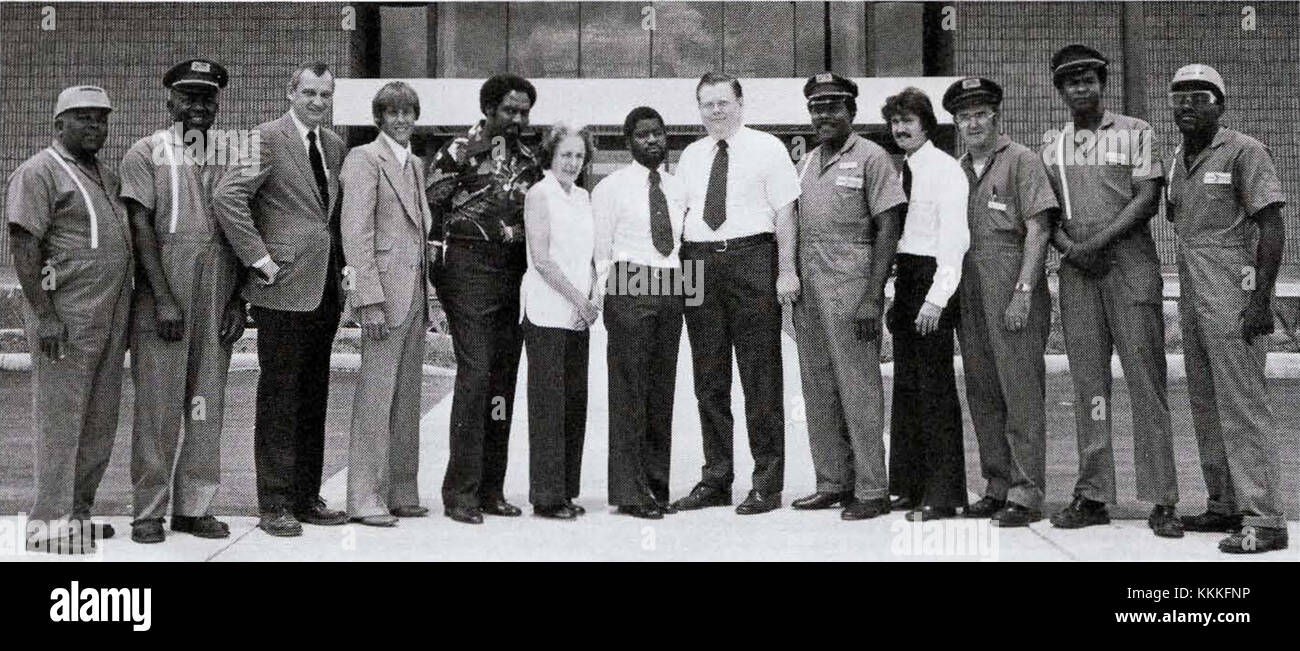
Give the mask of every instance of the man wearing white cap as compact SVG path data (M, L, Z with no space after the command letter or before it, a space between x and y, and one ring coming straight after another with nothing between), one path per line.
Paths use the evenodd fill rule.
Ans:
M135 286L131 334L132 374L136 392L132 447L133 522L131 540L142 544L164 541L163 518L174 501L171 529L206 538L227 538L230 529L208 513L220 485L220 444L226 383L233 342L242 335L246 315L238 290L241 267L212 214L212 194L229 158L216 149L224 141L208 136L218 110L218 91L227 84L227 72L218 62L194 58L173 66L163 77L171 127L137 140L120 163L121 194L130 214L141 273Z
M126 209L118 198L119 182L112 170L99 164L96 155L105 142L111 105L104 89L93 86L72 86L60 92L54 113L55 139L52 145L28 159L9 176L6 209L15 269L27 301L24 313L33 366L33 420L36 428L35 499L29 515L27 545L30 550L58 553L88 553L95 550L94 537L112 537L112 528L104 524L91 533L88 521L96 490L108 464L117 425L131 292L132 250ZM68 518L68 529L47 525Z
M1225 105L1226 88L1217 70L1199 63L1180 67L1170 85L1169 102L1183 142L1168 162L1167 216L1174 224L1179 243L1180 317L1191 408L1208 496L1207 513L1182 519L1186 530L1231 533L1218 544L1224 553L1254 553L1287 548L1288 538L1281 493L1281 450L1265 381L1265 359L1273 323L1270 303L1286 235L1281 210L1285 200L1269 150L1256 139L1218 124Z

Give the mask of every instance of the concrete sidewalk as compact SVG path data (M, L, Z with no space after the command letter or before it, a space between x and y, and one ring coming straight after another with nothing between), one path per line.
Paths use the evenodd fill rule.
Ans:
M589 513L573 523L533 518L527 505L528 456L525 382L521 371L506 491L509 499L526 510L523 518L488 517L482 526L461 525L442 516L439 488L446 465L450 396L438 403L421 421L420 477L422 502L433 511L429 518L403 520L395 529L380 529L353 525L305 528L302 538L274 538L256 529L255 517L229 517L233 536L217 542L173 533L163 545L138 545L129 540L129 517L106 518L118 529L117 538L101 543L102 553L90 559L113 561L641 560L653 561L758 560L995 560L1008 561L1121 560L1300 561L1300 523L1288 523L1296 542L1290 550L1246 557L1227 556L1216 551L1221 534L1189 534L1179 541L1154 538L1142 520L1116 520L1111 525L1071 531L1055 529L1045 520L1026 529L1000 530L981 520L957 520L920 524L907 523L900 512L863 522L841 522L838 511L804 512L789 509L790 500L811 491L815 484L802 412L797 354L793 342L783 337L787 417L785 509L759 516L741 517L727 507L677 514L655 522L615 515L606 503L608 413L605 357L606 333L601 326L592 331L588 433L580 502ZM701 445L687 340L683 335L678 371L674 424L672 493L675 498L688 492L698 474ZM733 406L737 416L735 500L742 500L752 466L744 433L743 399L737 378L733 383ZM76 559L23 554L13 544L21 523L16 516L0 517L0 560L82 562ZM346 489L346 470L327 479L322 492L332 507L343 507ZM1199 512L1201 505L1187 500L1181 507L1183 513Z

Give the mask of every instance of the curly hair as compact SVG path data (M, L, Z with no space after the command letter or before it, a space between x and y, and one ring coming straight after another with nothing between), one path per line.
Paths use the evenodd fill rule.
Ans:
M541 142L539 161L544 170L550 170L555 152L561 142L568 137L575 136L582 140L584 147L584 171L591 165L596 151L593 135L587 126L578 126L569 122L562 121L554 124L544 135Z
M887 124L892 117L910 114L918 118L927 137L931 136L937 127L937 122L930 99L923 91L914 87L908 87L899 93L888 97L880 111Z

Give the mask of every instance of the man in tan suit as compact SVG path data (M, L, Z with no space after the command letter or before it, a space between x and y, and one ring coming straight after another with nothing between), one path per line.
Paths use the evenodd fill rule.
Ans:
M342 308L340 284L343 258L338 222L339 188L337 177L346 149L340 136L321 125L331 114L335 78L323 62L298 67L286 90L292 108L280 118L257 126L258 140L251 142L242 162L223 177L214 194L217 219L242 264L252 268L242 292L258 330L259 377L255 427L255 454L261 527L273 536L301 536L301 522L320 525L344 524L346 514L328 509L319 495L329 378L329 359Z
M423 195L424 179L419 159L410 152L410 137L420 110L418 96L409 85L397 81L386 84L373 99L372 110L381 134L371 143L352 150L344 161L340 178L344 193L341 218L344 251L349 270L346 285L349 304L363 329L360 373L353 406L349 455L347 511L352 520L371 526L395 526L398 517L426 516L427 509L419 505L417 481L421 387L425 332L429 323L425 244L432 217Z

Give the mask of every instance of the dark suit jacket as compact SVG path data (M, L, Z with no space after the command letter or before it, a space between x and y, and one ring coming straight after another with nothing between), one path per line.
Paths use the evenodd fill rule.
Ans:
M239 166L232 166L219 183L213 198L217 217L227 238L243 265L247 267L269 254L281 269L273 286L260 284L258 274L250 273L242 291L243 297L252 305L275 310L306 312L318 308L326 282L339 282L339 278L327 278L332 247L330 220L340 202L339 175L346 151L343 141L337 134L323 126L319 128L319 144L323 150L328 179L329 206L323 204L314 178L307 150L290 113L257 126L258 139Z

